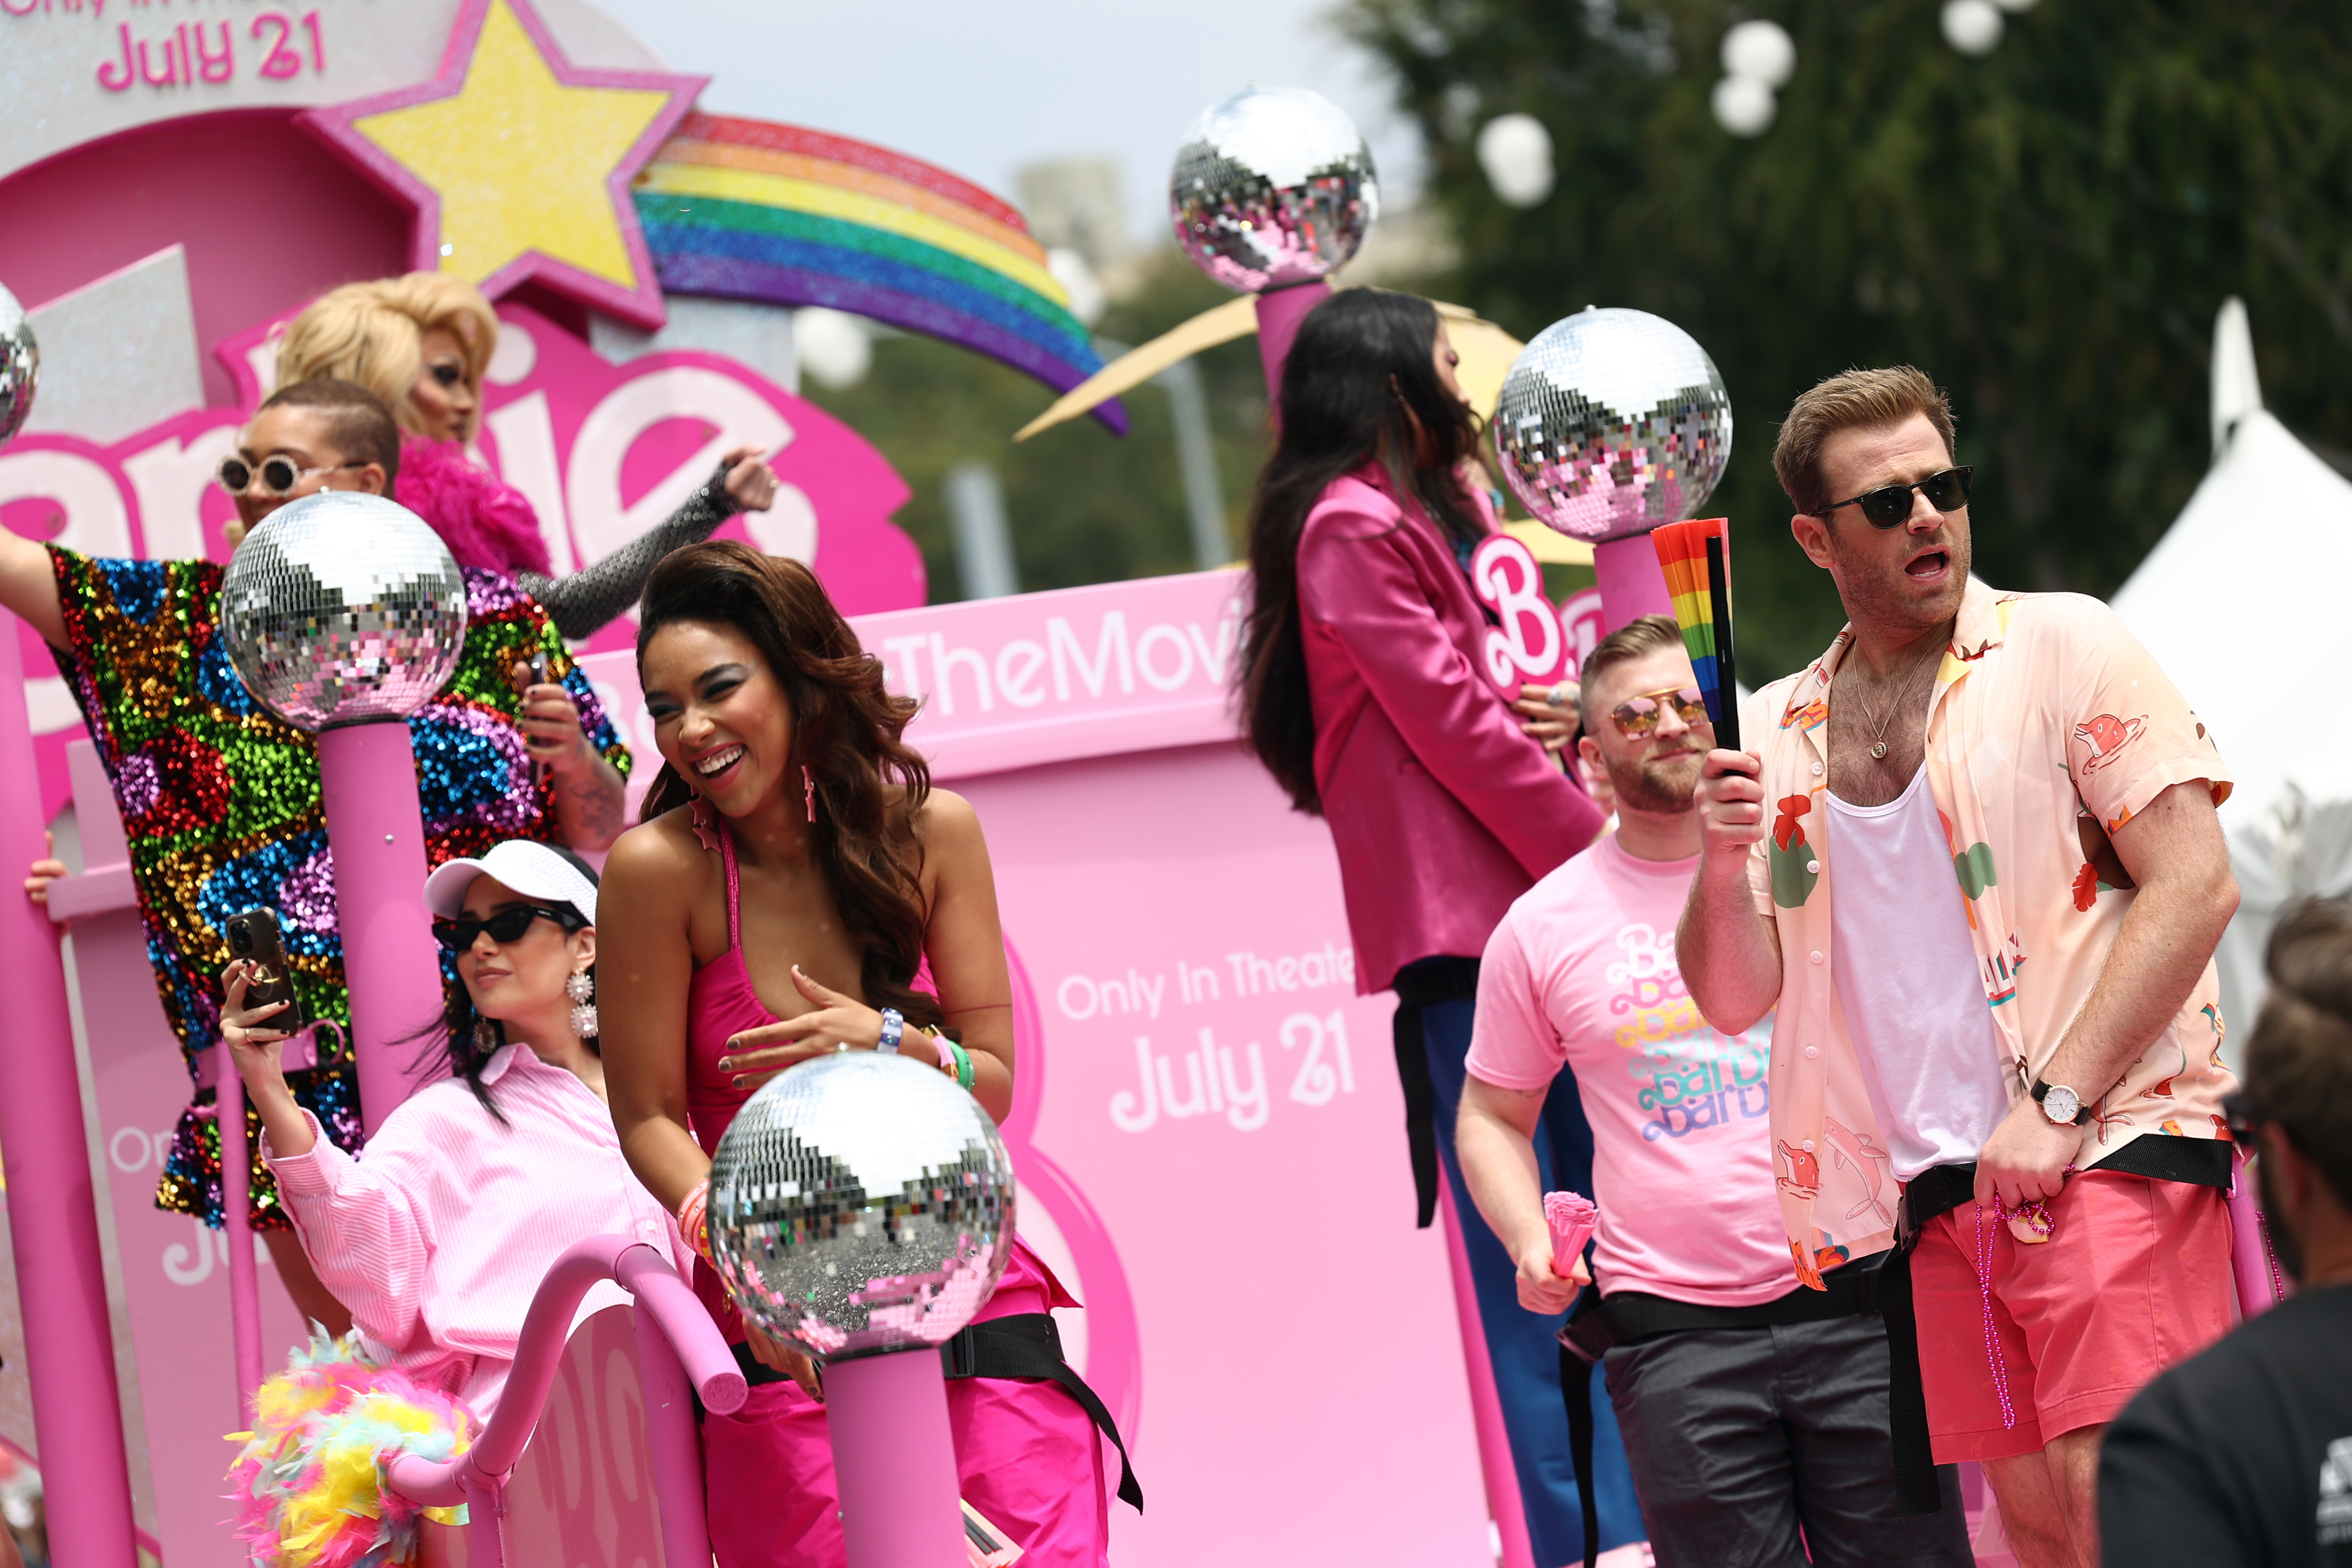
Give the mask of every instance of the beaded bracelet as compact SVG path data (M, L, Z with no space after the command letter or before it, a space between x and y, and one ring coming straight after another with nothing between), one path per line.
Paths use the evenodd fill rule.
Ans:
M877 1048L881 1054L896 1054L899 1051L904 1026L903 1015L895 1009L886 1007L880 1010L880 1032Z
M681 1203L677 1215L680 1233L692 1249L705 1263L716 1267L709 1243L707 1221L707 1209L709 1183L707 1177L691 1189Z

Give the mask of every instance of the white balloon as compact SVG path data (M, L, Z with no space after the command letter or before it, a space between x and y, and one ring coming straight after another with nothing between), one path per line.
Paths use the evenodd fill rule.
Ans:
M1717 81L1711 96L1711 109L1716 119L1725 131L1740 137L1757 137L1769 127L1778 110L1774 90L1759 79L1734 74Z
M1728 76L1752 79L1776 89L1785 85L1794 69L1797 51L1791 36L1778 23L1765 19L1750 19L1729 28L1723 41L1720 57L1723 68Z
M1941 13L1941 29L1948 44L1962 54L1979 57L1990 54L2000 42L2004 27L2002 14L1990 0L1948 0Z
M1555 184L1552 140L1543 122L1525 112L1513 112L1495 117L1479 130L1475 153L1498 199L1516 207L1528 208L1538 205L1551 193Z
M794 348L801 368L827 389L843 390L859 384L870 370L872 356L871 341L863 322L854 315L820 307L807 307L793 312Z

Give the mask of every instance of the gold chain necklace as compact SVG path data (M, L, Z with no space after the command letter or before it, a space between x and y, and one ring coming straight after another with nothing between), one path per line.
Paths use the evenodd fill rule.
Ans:
M1874 742L1869 749L1873 759L1885 759L1890 748L1885 737L1886 723L1877 720L1876 715L1858 690L1855 699L1874 730ZM1890 712L1890 717L1900 710L1900 701ZM1927 668L1933 669L1937 666L1931 663Z

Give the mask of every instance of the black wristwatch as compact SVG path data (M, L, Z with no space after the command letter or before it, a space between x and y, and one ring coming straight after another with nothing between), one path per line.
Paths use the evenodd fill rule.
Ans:
M2042 1110L2049 1121L2057 1125L2080 1125L2089 1119L2092 1108L2082 1101L2076 1090L2065 1085L2051 1085L2037 1077L2031 1087L2031 1097Z

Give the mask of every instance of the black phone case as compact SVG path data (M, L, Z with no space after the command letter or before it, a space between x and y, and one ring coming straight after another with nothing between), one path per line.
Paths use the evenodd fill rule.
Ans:
M271 978L252 981L245 997L248 1010L280 1002L289 1003L288 1009L266 1021L265 1026L293 1034L307 1026L308 1021L294 988L275 910L258 907L230 917L227 927L231 956L248 960ZM239 933L246 938L246 945L239 947Z

